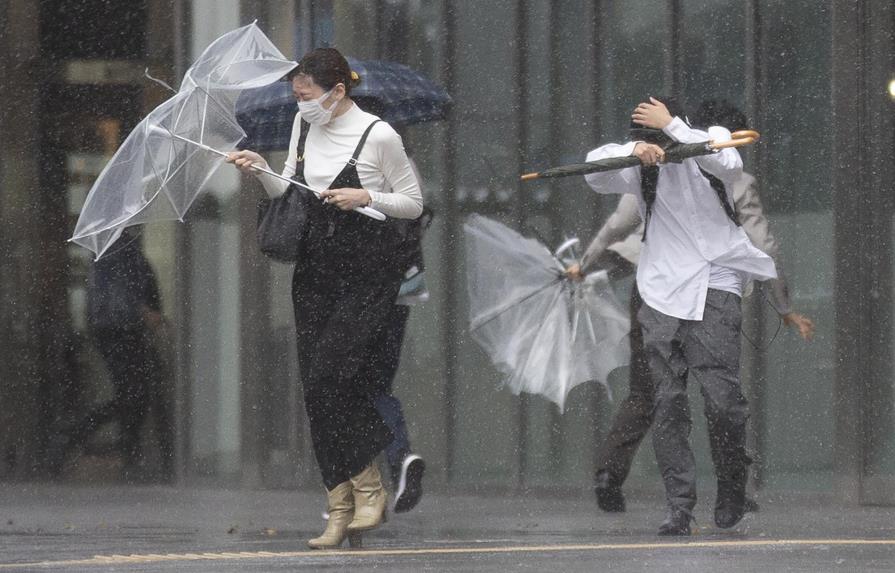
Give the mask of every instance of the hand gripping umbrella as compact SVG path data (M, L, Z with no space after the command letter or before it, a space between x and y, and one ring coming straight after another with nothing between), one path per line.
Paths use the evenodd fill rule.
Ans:
M505 384L516 394L523 392L543 395L563 409L566 398L573 387L584 382L595 381L606 386L608 374L615 368L627 364L629 355L626 338L630 327L628 316L615 299L604 273L594 273L584 282L575 282L565 276L563 263L540 242L522 236L502 224L474 214L464 224L470 317L470 333L488 354L494 364L506 377Z
M666 163L679 163L688 158L714 153L725 148L738 147L753 143L759 139L759 133L751 130L733 132L730 140L721 142L708 141L704 142L687 144L674 142L664 147ZM640 160L634 156L606 158L595 161L561 166L552 168L539 172L525 174L520 177L524 181L537 179L563 177L615 170L640 165Z
M148 114L129 135L98 177L88 195L70 240L93 251L99 259L117 239L126 227L153 221L181 220L227 155L220 149L234 149L245 135L235 119L235 104L242 90L264 86L279 79L297 64L284 57L254 23L225 34L211 44L187 72L177 93Z

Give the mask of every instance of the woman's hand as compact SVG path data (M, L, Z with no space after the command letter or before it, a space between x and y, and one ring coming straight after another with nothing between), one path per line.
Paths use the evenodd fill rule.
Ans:
M650 103L644 102L636 107L631 117L633 122L648 128L663 129L669 125L673 119L664 103L654 98L650 97Z
M640 142L635 145L632 155L636 156L641 161L642 165L650 166L651 165L656 165L664 160L665 152L659 145Z
M370 196L366 189L348 188L341 188L337 189L330 189L323 191L320 195L326 203L332 204L342 210L351 210L358 207L369 206L372 201Z
M255 152L248 150L242 150L228 153L225 162L234 164L242 173L248 173L259 174L260 172L252 168L253 165L266 168L268 167L266 160L262 156Z

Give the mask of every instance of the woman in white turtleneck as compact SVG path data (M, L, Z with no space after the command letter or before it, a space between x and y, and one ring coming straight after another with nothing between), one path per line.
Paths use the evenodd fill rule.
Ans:
M387 498L374 460L393 437L374 407L375 390L364 370L371 356L381 353L388 316L397 295L403 268L405 225L400 221L416 219L423 210L419 184L398 134L388 124L359 109L350 98L351 88L360 80L337 50L325 47L308 53L290 74L299 109L283 174L322 192L323 201L310 197L305 200L309 227L301 245L302 255L295 269L292 291L297 331L299 364L313 446L328 495L329 522L323 534L307 543L313 548L339 547L347 536L354 541L360 532L375 528L383 521ZM252 165L268 165L260 155L249 150L231 153L228 161L259 178L272 199L283 195L290 185L253 169ZM362 206L370 206L390 218L385 222L376 221L352 210Z

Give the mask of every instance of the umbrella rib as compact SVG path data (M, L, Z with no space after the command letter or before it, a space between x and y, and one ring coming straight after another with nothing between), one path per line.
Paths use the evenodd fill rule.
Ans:
M242 40L242 42L237 49L232 53L234 54L229 63L218 66L216 70L222 68L228 69L232 66L236 59L238 54L240 54L242 50L244 45L249 41L249 36L247 33ZM226 71L221 71L221 77L225 72ZM211 74L209 74L208 78L211 79Z
M594 326L592 317L591 317L590 313L586 313L585 316L591 336L592 340L595 342L599 342L596 333Z
M197 90L201 91L206 94L207 98L216 104L220 112L219 117L227 122L232 127L236 128L244 137L245 132L238 122L235 117L235 112L232 114L228 111L226 107L208 91L202 88L197 86Z
M199 153L200 149L194 149L189 155L174 171L169 173L166 178L162 180L162 184L160 188L166 188L171 178L172 178L184 168L189 160L194 156ZM179 220L183 220L182 219L192 202L181 212L168 193L163 194L168 200L169 203L177 214Z
M470 331L475 331L489 323L513 308L563 280L563 276L558 276L557 278L531 292L523 297L505 304L506 305L493 315L473 326L471 326Z
M156 171L156 176L160 181L160 185L156 195L161 191L166 188L169 181L183 169L192 157L199 153L201 148L192 146L187 148L187 156L175 169L171 170L173 162L169 159L164 176L162 178ZM189 205L181 212L168 193L163 194L181 221ZM163 127L173 138L174 135L169 128ZM153 170L155 171L154 165Z
M586 323L590 334L591 338L596 345L599 341L596 334L592 318L589 312L584 313Z
M526 358L522 367L519 373L524 373L527 369L532 359L535 349L540 346L536 343L540 337L547 322L547 317L551 314L547 311L544 315L526 354ZM557 290L548 308L552 308L563 293L563 288ZM560 404L560 409L563 409L563 404ZM564 401L564 394L563 396L563 403Z
M203 99L203 107L201 117L200 129L199 136L199 142L204 144L205 125L206 125L208 105L209 93L207 89L202 91L205 96ZM210 77L206 80L209 87L210 85Z

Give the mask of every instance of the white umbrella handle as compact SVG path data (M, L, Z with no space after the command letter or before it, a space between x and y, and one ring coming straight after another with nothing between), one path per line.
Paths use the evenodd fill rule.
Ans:
M320 192L306 185L287 177L273 171L268 168L263 167L253 164L251 167L256 170L270 175L292 184L296 185L312 192L319 198L320 196ZM369 207L363 206L365 207L357 207L353 209L355 211L377 220L382 221L386 221L386 216L379 211Z
M553 253L555 257L559 257L567 250L577 246L580 242L578 238L575 237L568 239L560 245Z
M173 133L161 127L152 126L153 129L157 129L172 137L191 144L204 150L221 156L226 158L229 154L201 143ZM308 186L267 168L252 164L251 168L270 175L287 182L296 185L312 192L319 198L320 192ZM356 207L353 210L374 219L381 221L385 221L386 217L383 213L369 207Z

